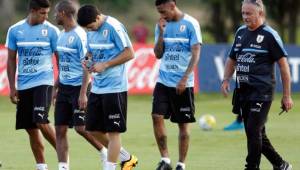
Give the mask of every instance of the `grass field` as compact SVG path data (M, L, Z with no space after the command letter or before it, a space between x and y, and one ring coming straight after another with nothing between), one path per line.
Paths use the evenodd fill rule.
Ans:
M231 108L230 103L230 99L225 99L219 94L201 94L196 97L196 118L205 113L213 114L217 120L217 126L213 131L207 132L200 130L197 123L191 125L191 142L187 160L187 170L239 170L243 169L246 152L246 144L244 131L229 132L225 132L221 129L234 119L234 115L230 113ZM151 109L151 96L130 96L128 109L128 131L122 136L123 140L123 145L131 152L138 156L139 160L138 170L154 170L160 158L153 135L150 113ZM9 102L7 97L0 97L0 128L1 132L0 141L0 160L2 163L0 170L33 170L35 165L26 133L22 130L18 131L14 131L15 119L15 107ZM273 144L280 154L293 165L294 170L300 170L300 109L297 105L300 101L300 93L293 96L295 104L293 111L278 117L280 96L277 96L272 107L267 125L267 133ZM72 170L92 170L101 169L97 152L72 130L69 131L70 149L70 164ZM173 165L176 163L178 157L177 148L177 126L167 122L169 148ZM57 169L57 160L55 152L46 141L46 156L49 170L53 170ZM271 166L264 157L261 163L261 170L272 170ZM53 120L53 111L51 111L50 116Z

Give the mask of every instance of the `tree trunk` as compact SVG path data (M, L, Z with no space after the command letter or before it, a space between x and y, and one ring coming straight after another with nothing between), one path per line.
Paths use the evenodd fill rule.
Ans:
M288 9L287 12L289 17L288 24L288 35L289 43L296 44L297 38L297 26L299 10L299 5L300 5L298 0L289 0L288 7L289 11Z
M216 42L226 42L228 41L228 37L226 33L225 18L224 20L222 12L221 3L219 2L214 2L212 5L212 9L213 9L211 25L210 26Z

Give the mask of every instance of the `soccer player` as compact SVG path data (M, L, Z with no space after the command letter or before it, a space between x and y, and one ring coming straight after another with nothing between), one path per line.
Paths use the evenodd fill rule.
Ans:
M293 102L291 96L290 71L287 59L287 54L283 46L282 41L277 32L265 23L265 8L262 0L244 0L242 3L242 17L245 24L238 29L236 33L233 45L226 62L223 82L221 88L224 95L228 96L229 81L236 70L238 85L236 91L238 92L237 99L238 103L236 103L243 117L247 139L248 154L246 160L245 170L259 170L261 155L262 154L268 159L273 166L273 170L291 170L292 166L288 162L284 161L280 155L276 152L266 134L265 124L267 120L268 113L272 103L275 83L274 68L276 62L279 66L283 87L283 96L281 102L282 107L287 113L293 106Z
M57 93L55 105L55 120L57 151L59 166L58 164L59 170L69 170L68 153L68 146L67 131L69 126L74 126L77 133L83 137L100 152L102 161L105 161L107 156L107 149L91 135L85 129L85 109L87 102L87 92L86 90L89 83L89 76L82 76L88 74L87 70L83 70L81 62L84 58L86 52L87 52L86 48L87 36L85 31L79 26L78 27L75 19L77 10L75 3L69 0L64 0L59 2L55 7L55 18L58 25L62 25L64 29L59 35L57 45L57 51L59 60L59 79L54 93ZM83 107L79 109L79 101Z
M10 86L10 99L12 103L17 105L16 118L16 129L25 129L28 134L32 151L35 158L37 170L48 170L46 162L45 164L44 150L44 146L40 132L55 149L56 145L55 132L52 126L50 126L48 118L48 113L51 103L52 90L54 83L52 58L53 54L56 50L56 44L59 31L56 27L47 21L48 15L50 8L50 0L29 0L29 13L26 19L24 19L11 26L8 31L6 43L8 50L7 73ZM17 87L14 86L17 80ZM18 71L16 71L17 65L18 67Z
M156 0L155 3L157 10L160 14L160 18L156 26L155 35L155 43L154 52L157 59L161 59L158 81L153 92L152 118L155 138L161 155L161 160L158 165L157 170L168 170L172 169L171 162L169 155L167 144L167 138L166 129L164 123L164 118L169 119L170 117L171 122L178 124L179 132L178 140L179 148L179 158L176 166L176 170L181 170L185 169L185 162L189 145L189 138L190 134L189 129L189 123L195 122L194 111L195 111L194 102L194 94L193 90L194 84L194 75L193 71L199 60L202 40L200 28L198 21L191 16L181 11L176 5L176 0Z
M125 27L115 18L101 14L95 6L89 5L85 5L79 9L77 21L82 26L89 30L87 40L88 54L94 63L91 67L85 61L84 66L91 72L93 72L93 79L91 91L88 101L86 123L86 130L88 131L96 138L108 148L108 158L105 166L105 170L112 170L116 169L117 162L119 154L120 153L121 164L122 170L131 170L137 163L137 158L124 150L121 146L121 140L120 133L124 133L126 130L127 108L127 95L128 85L125 63L134 57L132 46ZM106 135L109 137L107 141Z

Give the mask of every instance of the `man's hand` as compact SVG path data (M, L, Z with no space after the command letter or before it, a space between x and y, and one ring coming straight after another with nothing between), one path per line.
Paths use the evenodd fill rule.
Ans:
M182 94L185 90L186 89L186 85L188 77L186 76L184 76L179 82L176 87L176 92L178 95Z
M54 106L56 101L57 95L58 87L59 86L55 85L52 92L52 103Z
M160 30L160 34L163 34L165 30L165 27L167 22L164 18L160 18L158 22L159 30Z
M292 109L293 105L293 101L291 97L292 96L283 96L281 102L282 108L287 112Z
M222 94L225 96L223 97L227 97L230 90L230 85L229 80L223 80L222 83L221 88Z
M106 70L107 66L108 67L107 63L103 62L97 62L99 63L95 63L95 64L90 67L92 68L89 68L89 72L95 72L100 73Z
M10 99L13 104L17 104L19 100L18 95L18 91L14 88L12 89L10 89Z
M79 109L81 110L85 110L87 106L87 99L88 101L87 96L86 94L80 94L79 98L78 99Z

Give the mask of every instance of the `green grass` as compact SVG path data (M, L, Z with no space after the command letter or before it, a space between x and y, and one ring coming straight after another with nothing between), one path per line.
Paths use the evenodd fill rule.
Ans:
M234 119L234 115L230 113L231 108L230 103L230 99L225 99L219 94L201 94L196 97L196 118L205 113L212 114L217 118L217 126L213 131L207 132L200 130L197 123L191 125L191 136L190 147L187 159L187 170L194 170L205 169L214 170L239 170L243 169L246 152L246 146L245 135L243 131L231 132L225 132L221 129ZM122 143L128 150L138 156L139 160L138 170L153 170L160 158L153 135L151 118L150 114L151 108L151 96L130 96L128 101L129 105L128 118L128 132L122 135ZM0 148L0 160L2 163L0 170L30 170L34 169L34 160L30 149L27 134L22 130L14 131L15 119L15 107L9 102L8 97L0 97L0 127L1 131ZM294 95L295 108L291 112L278 116L280 96L277 96L270 111L269 120L267 124L267 133L277 151L287 160L292 163L295 170L300 169L300 125L297 120L300 120L300 110L297 105L300 101L300 94ZM72 170L90 170L101 169L97 152L71 129L69 132L70 148L70 162ZM176 124L167 123L169 148L173 164L175 164L178 158L177 147L177 134L178 130ZM56 153L45 140L46 146L46 156L48 165L50 170L57 169L57 162ZM261 163L261 170L271 170L271 166L264 157ZM50 116L53 120L53 111L51 111Z

